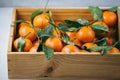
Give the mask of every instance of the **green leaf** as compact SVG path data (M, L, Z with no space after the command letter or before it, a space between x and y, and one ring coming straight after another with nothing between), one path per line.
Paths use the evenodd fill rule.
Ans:
M108 53L106 52L110 50L114 47L112 46L106 46L106 48L102 49L101 54L102 56L106 54Z
M72 32L79 30L80 28L71 27L67 29L67 31Z
M107 52L105 49L102 49L101 52L101 56L105 55Z
M68 27L65 25L60 23L59 25L58 23L58 27L61 31L66 32L71 32L79 30L81 28L72 27Z
M34 27L33 22L34 17L38 15L43 13L43 11L41 10L35 10L30 17L30 20L33 27Z
M44 45L40 44L39 45L37 51L38 52L43 50L42 47Z
M46 41L49 37L48 36L44 36L43 38L42 36L42 43L45 43Z
M105 32L109 32L109 29L107 28L102 24L94 24L96 25L92 25L92 28L95 32L100 33Z
M18 45L17 43L18 47L18 51L21 52L23 51L25 45L25 41L23 37L20 37L19 41L18 39Z
M61 31L65 32L68 32L68 27L65 25L60 23L59 25L58 23L58 27Z
M51 23L54 24L54 20L52 16L52 12L53 11L49 10L48 11L50 18Z
M41 29L37 28L34 28L37 33L37 38L39 38L40 40L41 36Z
M83 18L80 18L76 20L77 22L83 26L86 26L90 24L90 23L87 19Z
M110 46L94 46L90 48L88 48L88 50L93 51L97 51L98 52L103 50L104 49L107 53L107 51L112 49L114 47Z
M89 50L88 50L86 46L82 46L81 49L88 51L91 51Z
M96 20L102 20L102 10L98 7L89 6L89 9L93 16L93 19Z
M79 28L83 26L76 21L68 20L64 20L67 26L70 27L72 27Z
M64 34L62 38L62 41L67 44L75 45L76 44L70 41L68 36L66 35L68 34Z
M42 37L46 36L51 37L55 36L53 34L53 32L54 26L50 24L48 26L41 30L40 35Z
M114 12L116 12L118 10L118 6L115 6L110 8L107 10Z
M54 53L54 50L51 48L43 44L43 51L45 52L45 56L49 61L51 59Z
M118 35L119 37L118 30L119 32L118 25L119 24L115 24L114 27L114 33L115 31L113 38L115 43L116 42L120 39L119 38ZM117 36L117 37L116 38L116 36Z
M16 20L16 23L19 23L23 22L28 23L24 21L26 20Z
M100 46L108 46L108 44L106 38L103 38L101 39L93 42L96 44Z
M113 47L115 47L119 49L120 49L120 41L118 41L114 43Z

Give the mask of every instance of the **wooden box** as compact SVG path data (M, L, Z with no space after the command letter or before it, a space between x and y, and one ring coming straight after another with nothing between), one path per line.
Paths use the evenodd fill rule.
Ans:
M90 53L90 52L65 54L66 53L56 52L55 52L53 57L49 60L46 59L43 52L38 52L34 53L28 52L13 52L12 50L13 46L12 46L14 38L16 35L16 25L15 21L18 19L25 19L29 20L29 18L31 14L37 8L15 8L13 11L12 23L11 26L9 42L8 49L8 74L9 78L33 78L38 79L36 78L45 79L49 79L47 78L54 79L60 79L58 80L65 79L69 79L73 80L77 78L87 78L91 79L96 78L97 80L100 79L109 79L107 80L114 79L120 79L120 53L116 54L108 54L104 56L101 56L99 53L95 52ZM87 8L85 9L74 8L64 9L59 9L52 8L54 9L50 9L53 13L53 18L56 20L62 20L67 19L74 20L80 17L85 18L89 20L92 20L92 16ZM120 16L120 10L117 11L118 17L118 26L119 34L120 34ZM119 40L120 40L120 36L119 36Z

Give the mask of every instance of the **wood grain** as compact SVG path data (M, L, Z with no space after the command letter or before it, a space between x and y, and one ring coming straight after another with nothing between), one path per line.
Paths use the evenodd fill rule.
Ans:
M118 32L119 42L120 40L120 14L119 16L120 12L120 10L119 8L117 12L118 16Z
M55 53L54 57L50 60L46 60L46 59L43 52L36 53L20 52L22 53L14 52L10 52L8 55L8 61L9 67L8 65L9 73L9 78L32 78L49 77L75 77L86 78L84 77L91 78L107 78L112 79L110 78L120 79L120 53L113 55L108 54L110 55L101 56L100 54L96 53L93 54L89 53L69 53L71 54L63 53L64 54L59 53Z
M60 21L65 19L69 19L73 20L83 17L81 18L85 18L89 20L92 20L92 16L89 11L88 9L78 9L80 8L76 9L78 8L74 9L70 8L66 9L62 8L63 9L57 8L52 8L54 9L49 8L48 10L51 10L53 15L54 20L60 20ZM20 8L19 10L19 8L16 10L18 19L23 19L27 20L25 19L29 20L31 18L29 18L31 14L34 10L38 10L35 8L30 9L28 8ZM74 18L73 16L74 14Z

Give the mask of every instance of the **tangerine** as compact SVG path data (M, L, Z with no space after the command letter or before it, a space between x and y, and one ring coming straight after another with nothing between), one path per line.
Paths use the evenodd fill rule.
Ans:
M78 40L80 39L77 39L76 34L78 32L74 31L76 32L66 32L66 33L69 37L70 41L75 43L77 46L81 47L82 43Z
M33 43L34 46L39 46L39 44L38 40L35 40Z
M107 52L111 54L114 53L112 54L116 53L119 53L120 52L119 49L118 49L115 47L112 48L112 49Z
M84 46L88 48L90 48L94 46L97 46L97 44L91 43L86 43L81 46Z
M61 51L64 52L80 52L80 49L77 47L73 45L66 45L66 47L65 45Z
M50 18L48 14L47 13L44 13L40 14L34 17L36 18L33 19L33 23L35 27L42 29L46 27L48 25L49 25Z
M58 28L54 28L56 29L53 29L53 33L54 37L61 37L61 32Z
M31 33L25 37L29 39L32 41L36 39L36 33L32 27L30 26L21 26L18 31L19 35L23 37L24 36L29 33Z
M106 28L107 28L109 32L96 33L96 35L106 37L104 36L108 36L110 33L110 29L106 23L100 20L95 22L91 25L101 25L101 24Z
M32 46L34 47L30 48L29 52L37 52L38 46Z
M110 27L115 25L117 21L117 17L116 13L115 13L111 11L104 11L103 14L103 21Z
M64 23L60 21L56 21L54 22L57 27L60 23Z
M30 40L26 38L24 39L25 41L25 45L23 50L24 52L28 52L29 50L33 45L31 41L32 40ZM18 42L20 38L20 37L16 39L13 44L14 44L14 47L17 51L18 49Z
M21 22L18 26L19 28L23 26L27 26L30 27L31 25L30 26L30 21L24 21L26 22Z
M55 37L51 38L51 37L47 39L45 43L45 45L50 47L54 49L54 51L59 52L60 52L63 47L63 44L61 38L57 38Z
M90 26L85 26L81 28L76 34L76 36L80 41L84 43L89 42L93 42L95 37L95 33Z
M107 37L106 38L107 44L110 46L112 46L114 42L113 38L109 37L111 38Z
M105 26L103 27L107 27L105 28L109 29L108 25L104 22L100 20L95 22L91 25L97 25L101 24Z

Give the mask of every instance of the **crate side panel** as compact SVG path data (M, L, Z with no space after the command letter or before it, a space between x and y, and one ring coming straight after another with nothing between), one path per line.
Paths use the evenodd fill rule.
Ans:
M118 15L118 32L119 42L120 40L120 8L119 8L117 13Z
M86 78L84 77L91 78L107 78L111 79L112 78L117 79L119 78L120 80L120 67L119 69L120 63L120 55L112 55L100 56L99 54L95 55L91 55L77 54L55 54L53 58L50 60L46 60L43 54L11 54L7 55L9 56L9 78L34 78L51 77L77 77Z
M13 37L14 33L14 27L11 26L10 31L9 39L8 48L8 55L10 51L11 53L12 49L12 45L14 36Z
M13 10L12 14L13 12L12 19L10 27L10 33L9 38L8 49L8 53L12 51L12 44L14 37L16 33L16 23L15 23L17 16L16 9L13 9Z
M46 70L48 65L46 65L50 62L47 60L46 60L45 56L42 54L29 54L25 53L27 54L23 53L25 54L19 54L21 53L13 52L16 54L11 53L13 54L9 53L8 56L8 72L9 78L33 78L37 77L35 78L45 76Z
M107 56L94 55L90 54L90 55L79 54L75 54L69 55L63 54L65 55L57 55L55 56L53 62L54 60L54 64L56 67L55 71L53 71L52 76L55 76L53 75L60 77L60 76L63 77L67 77L65 76L70 77L68 76L73 77L79 77L83 78L81 77L94 78L120 78L120 68L119 70L120 62L119 64L120 59L120 55L105 55ZM58 65L58 69L57 67Z
M59 21L57 20L62 21L65 19L69 19L74 20L80 18L85 18L89 20L92 20L92 16L89 11L90 10L84 9L61 9L57 8L59 9L49 9L47 10L51 10L53 15L54 20L55 20ZM30 15L31 15L33 11L38 10L36 9L29 9L25 8L27 9L22 9L18 8L17 11L17 15L18 13L17 19L31 20L30 19Z

